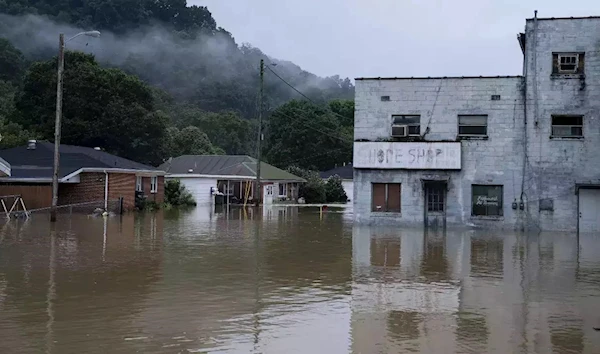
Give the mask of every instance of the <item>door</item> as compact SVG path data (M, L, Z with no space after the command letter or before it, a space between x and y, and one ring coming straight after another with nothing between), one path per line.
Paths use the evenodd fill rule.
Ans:
M579 232L596 232L600 230L600 189L579 189Z
M270 184L271 185L265 185L263 188L264 192L263 199L263 204L268 205L272 204L273 203L274 185Z
M424 186L425 208L425 227L437 228L446 226L446 198L447 182L430 181L432 182L425 182Z

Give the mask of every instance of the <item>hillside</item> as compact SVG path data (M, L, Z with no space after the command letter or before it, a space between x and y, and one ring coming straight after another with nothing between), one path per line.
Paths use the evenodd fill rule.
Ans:
M160 111L166 115L166 126L181 129L193 126L200 129L194 133L203 134L227 153L254 153L255 134L251 134L257 110L258 76L259 60L263 59L286 81L304 93L317 105L324 105L334 99L353 99L354 87L349 79L342 79L337 76L322 78L303 70L298 66L288 61L271 58L249 44L238 45L231 33L219 27L206 7L186 6L186 0L107 0L85 1L51 0L0 0L0 37L6 38L19 54L12 55L11 63L22 71L34 62L51 60L57 53L58 32L68 36L87 30L98 30L102 32L102 38L80 37L68 43L66 48L93 55L96 61L104 68L118 68L150 85L154 98L153 107L143 104L149 112ZM27 104L38 100L18 92L23 85L19 77L3 78L2 73L10 62L5 60L6 65L0 68L0 88L5 87L0 92L0 117L4 106L15 97L15 109L4 108L5 126L8 121L19 124L33 132L40 132L40 126L31 124L24 116L37 110L23 113L19 101L24 95L32 99ZM299 97L288 85L273 75L265 75L265 112L272 112L283 104ZM228 121L227 131L222 131L216 122ZM6 89L6 82L10 82L14 90ZM49 133L41 131L42 138L48 138ZM65 122L78 118L65 116ZM163 158L168 157L171 151L164 151ZM36 84L30 82L29 89L35 88Z

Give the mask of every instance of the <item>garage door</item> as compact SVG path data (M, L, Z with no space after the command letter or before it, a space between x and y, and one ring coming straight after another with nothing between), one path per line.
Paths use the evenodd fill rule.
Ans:
M600 189L579 189L579 231L584 232L595 232L600 231Z

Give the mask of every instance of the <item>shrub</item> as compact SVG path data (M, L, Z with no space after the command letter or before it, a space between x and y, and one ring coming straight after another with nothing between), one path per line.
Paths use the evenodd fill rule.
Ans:
M165 182L165 204L169 204L173 207L184 206L196 206L196 202L190 192L186 190L185 186L178 180L169 180Z
M306 203L312 204L313 203L325 203L327 200L325 184L323 180L319 175L318 172L303 169L298 167L293 166L288 168L288 172L289 172L306 180L307 182L300 185L298 193L298 196L305 199Z
M326 200L329 203L345 203L349 200L344 190L342 183L342 179L337 175L335 175L328 178L325 184Z

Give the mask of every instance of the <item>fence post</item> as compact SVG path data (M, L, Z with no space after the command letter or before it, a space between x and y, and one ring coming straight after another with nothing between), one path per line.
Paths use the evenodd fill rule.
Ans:
M123 197L119 197L119 214L122 215L123 213L123 207L124 199Z

